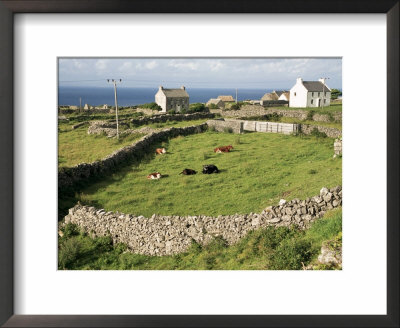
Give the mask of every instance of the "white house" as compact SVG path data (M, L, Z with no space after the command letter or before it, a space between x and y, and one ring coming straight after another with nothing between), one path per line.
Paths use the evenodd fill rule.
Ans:
M302 78L297 78L296 84L291 88L290 92L289 107L313 107L330 106L331 90L325 83L325 79L319 79L319 81L303 81Z
M223 109L225 108L225 104L221 99L217 98L211 98L206 104L207 108L208 107L213 104L217 106L218 108Z
M290 99L290 92L286 91L282 92L278 99L278 100L289 101Z
M189 109L189 96L185 89L184 85L179 89L166 89L160 86L158 91L155 95L155 102L162 108L161 112L166 112L170 110L174 110L178 112Z

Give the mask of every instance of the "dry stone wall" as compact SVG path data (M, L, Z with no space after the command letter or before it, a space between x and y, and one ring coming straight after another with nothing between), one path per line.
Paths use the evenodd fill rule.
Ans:
M130 121L131 123L137 125L141 125L155 123L161 123L169 121L167 120L174 121L187 121L192 120L205 119L214 118L215 114L214 113L204 112L198 112L200 113L184 114L163 114L152 116L146 117L148 116L132 119Z
M323 133L325 133L328 137L333 138L337 138L341 136L342 135L342 131L338 129L322 126L313 125L301 124L301 132L307 135L310 135L315 128L320 132Z
M155 214L148 218L141 216L116 212L107 212L103 209L98 209L94 207L84 206L79 204L69 210L69 214L65 218L64 224L73 223L85 230L91 237L110 235L115 243L125 243L131 252L148 255L169 255L185 252L193 240L203 245L207 244L215 237L222 236L229 244L233 244L246 235L249 231L270 226L284 226L295 225L301 229L307 229L313 221L323 216L326 211L342 205L342 188L338 186L332 189L322 188L319 195L304 200L294 199L290 201L281 200L278 206L271 206L259 213L224 215L213 217L203 215L193 216L164 216Z
M102 160L91 163L82 163L70 168L63 168L59 170L58 177L58 186L59 192L63 192L66 189L72 188L78 184L96 176L100 176L111 173L115 170L115 168L128 161L134 159L141 159L143 152L147 152L149 147L153 144L161 141L181 135L185 136L186 135L200 133L207 130L208 126L205 122L204 124L179 128L168 128L157 132L151 133L143 137L131 145L122 148L114 152Z
M239 133L237 134L243 133L243 123L242 121L234 120L227 120L221 119L219 120L209 120L206 122L208 126L219 132L226 132L230 131L233 133Z
M343 155L342 154L342 139L340 138L336 139L335 138L334 145L334 157L339 156Z

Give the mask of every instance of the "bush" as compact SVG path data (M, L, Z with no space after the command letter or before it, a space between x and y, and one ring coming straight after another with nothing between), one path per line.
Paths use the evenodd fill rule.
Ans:
M210 110L211 109L219 109L219 108L216 104L212 103L208 106Z
M207 107L202 103L194 103L189 105L189 108L187 112L190 113L206 111L207 109Z
M148 103L136 106L139 108L147 108L149 109L161 111L162 109L157 103L153 102L149 103Z
M271 258L270 269L281 270L297 270L302 269L303 265L307 263L311 260L312 255L311 248L311 242L301 239L291 238L293 239L286 239L277 247L275 252L272 254Z
M171 115L177 114L175 113L177 112L173 109L170 109L170 111L169 109L167 113Z
M71 238L64 241L59 248L58 261L59 268L65 269L70 267L72 263L74 263L77 259L78 258L81 247L79 240L75 237L76 238Z
M326 133L322 132L319 131L318 128L314 127L312 131L311 132L311 136L313 136L319 138L325 138L327 137Z
M309 110L311 111L308 111L306 119L307 120L313 121L313 117L315 113L315 111L313 110Z
M231 105L229 109L232 110L240 110L240 105L238 104L234 104L232 105Z

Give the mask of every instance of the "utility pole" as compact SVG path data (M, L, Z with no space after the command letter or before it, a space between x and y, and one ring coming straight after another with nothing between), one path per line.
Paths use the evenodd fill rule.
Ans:
M236 105L237 103L237 87L236 89Z
M320 80L324 81L322 82L323 84L323 88L322 103L322 109L324 108L324 104L325 88L325 81L329 79L329 77L323 77L325 78L320 78Z
M119 139L119 129L118 114L118 110L117 93L117 83L121 83L122 81L122 79L117 80L113 79L107 79L108 84L109 83L113 83L114 87L115 102L116 114L117 133L117 139Z
M82 106L81 105L82 101L81 103L81 97L78 99L80 99L80 103L79 112L83 111L82 110Z

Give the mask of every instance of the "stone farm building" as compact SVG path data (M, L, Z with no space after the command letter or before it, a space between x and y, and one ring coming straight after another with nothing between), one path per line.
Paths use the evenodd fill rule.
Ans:
M331 90L325 83L325 79L319 79L319 81L303 81L302 78L297 78L296 84L290 89L290 94L289 107L313 107L330 106Z
M218 96L218 99L220 99L224 102L235 102L235 99L230 95L222 95Z
M211 98L206 104L207 108L208 107L212 104L216 105L217 106L219 107L217 108L224 109L225 107L225 103L221 99L215 98Z
M176 112L180 112L183 110L189 110L189 96L186 91L184 86L178 89L166 89L160 86L158 91L155 95L155 102L162 108L161 112L166 112L170 110L175 110Z

